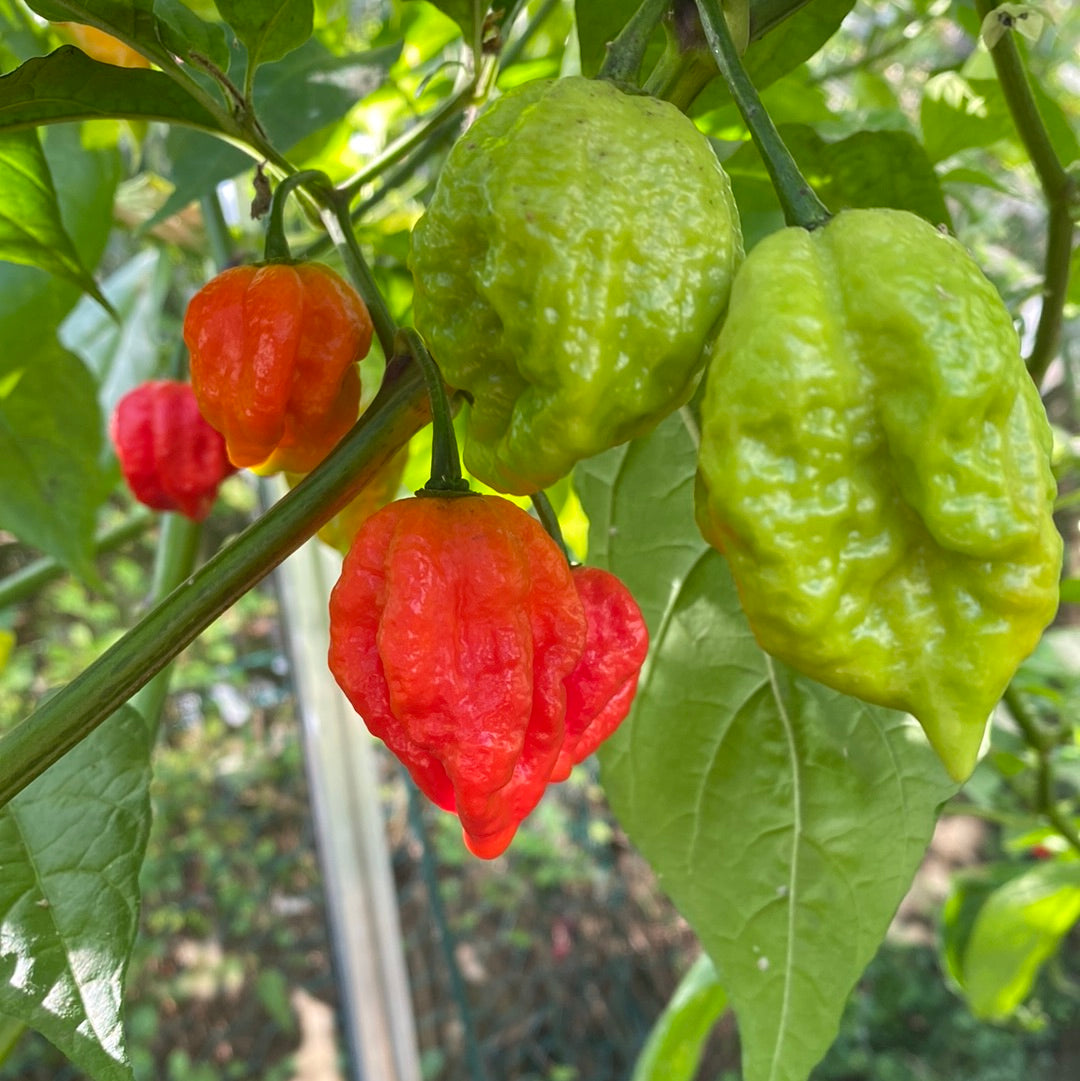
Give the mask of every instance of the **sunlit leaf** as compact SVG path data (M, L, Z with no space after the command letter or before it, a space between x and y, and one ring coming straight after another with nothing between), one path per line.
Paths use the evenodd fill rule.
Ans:
M93 278L84 266L64 226L50 170L36 130L0 133L0 260L33 266L71 282L92 296L104 307L109 308Z
M88 580L96 579L91 559L95 513L105 493L105 482L98 465L103 431L94 380L81 361L51 340L33 355L0 353L0 527L60 561Z
M632 714L601 752L602 780L619 819L711 956L738 1015L745 1081L803 1081L835 1037L845 999L876 950L930 840L938 806L955 790L914 721L900 714L866 705L805 679L761 653L743 616L725 561L702 541L694 525L692 503L696 450L687 428L674 416L651 436L581 464L575 476L590 523L589 561L608 567L629 585L647 617L653 644Z
M304 43L312 34L314 11L313 0L216 0L216 5L222 17L234 30L247 51L249 70L253 70L264 63L278 60Z
M125 1050L122 1022L124 977L138 922L138 876L149 830L150 728L136 711L125 707L0 810L0 1011L41 1032L95 1081L130 1081L132 1075Z

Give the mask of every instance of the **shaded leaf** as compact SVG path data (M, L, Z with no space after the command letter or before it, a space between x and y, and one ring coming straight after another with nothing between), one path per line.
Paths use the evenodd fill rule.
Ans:
M754 22L754 11L751 5L751 33L757 40L752 41L743 58L746 69L756 87L764 88L814 55L832 37L855 4L855 0L817 0L803 7L759 37Z
M779 130L806 179L833 213L846 208L888 207L910 211L934 224L951 224L951 218L935 171L919 141L907 131L861 131L840 140L827 141L806 125L782 125ZM734 193L742 213L747 247L784 224L782 213L766 169L754 144L749 141L724 163L732 182Z
M127 69L92 60L74 46L64 46L47 56L32 58L10 73L0 78L0 132L65 121L122 117L155 120L188 125L213 131L219 127L214 116L172 79L160 71Z
M231 58L224 30L220 25L209 23L200 18L180 0L154 0L154 13L158 20L158 33L162 42L170 52L187 60L194 55L205 57L222 70L227 70Z
M150 728L136 711L126 706L0 810L0 983L0 1011L37 1029L96 1081L130 1081L121 1021L124 977L138 922L138 875L149 831Z
M643 1049L636 1062L631 1081L694 1081L706 1041L711 1031L727 1007L727 995L720 983L714 964L706 954L702 954L683 977L660 1017L654 1025Z
M582 75L592 76L597 73L605 57L607 44L614 39L630 17L635 6L622 0L575 0L575 13Z
M938 162L966 148L988 146L1001 139L1014 137L1014 127L1002 99L996 96L989 98L977 93L963 77L954 72L944 72L930 79L924 89L921 105L920 120L926 152L932 162Z
M654 641L632 714L601 752L602 778L615 813L715 962L739 1018L745 1081L803 1081L835 1037L845 999L881 941L928 844L939 805L955 790L913 719L848 698L799 676L761 653L745 620L725 561L702 541L692 519L696 446L678 416L665 421L653 435L581 464L575 476L590 523L590 561L607 567L626 581L644 611Z
M71 282L92 296L107 310L108 306L91 275L84 267L71 239L65 230L49 167L36 130L0 133L0 260L38 267L47 272Z
M281 59L309 39L313 28L314 9L313 0L215 0L219 13L235 32L247 51L249 69L254 69L265 63Z
M97 580L92 561L94 522L106 485L98 464L102 441L102 426L94 380L80 360L50 340L34 355L0 354L0 528L7 529L24 541L59 560L86 580Z

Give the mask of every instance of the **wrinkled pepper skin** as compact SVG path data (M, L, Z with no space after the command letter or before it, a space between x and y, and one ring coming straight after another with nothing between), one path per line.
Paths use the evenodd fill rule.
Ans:
M706 344L727 307L731 281L742 254L741 232L729 182L704 136L673 106L645 95L626 95L607 82L574 77L526 84L498 98L453 147L430 205L412 235L411 263L415 284L414 316L449 384L471 396L463 460L471 473L498 491L528 495L564 476L578 460L645 433L690 397L704 364Z
M539 801L563 745L566 708L565 680L581 658L587 634L584 610L563 555L535 520L507 500L490 495L408 497L383 508L361 525L331 596L329 666L336 680L368 727L405 765L422 791L440 807L458 813L469 850L492 859L508 846L520 822Z
M176 511L195 521L204 521L214 503L221 482L235 470L228 458L223 438L201 416L191 386L181 381L147 381L120 398L110 420L110 435L125 479L136 500L155 510Z
M191 378L201 409L208 422L225 436L230 458L238 467L255 468L263 474L280 470L307 473L323 459L357 419L361 392L357 363L369 351L373 327L366 306L352 287L332 269L317 263L274 263L231 268L214 278L192 298L185 316L183 336L191 355Z
M1039 397L1021 361L1016 333L998 294L960 244L906 211L849 209L815 232L786 228L754 248L735 282L730 314L717 343L705 395L696 501L699 525L706 539L727 556L751 627L763 648L818 681L866 700L913 713L954 778L962 781L974 767L988 717L1013 674L1055 614L1063 544L1051 518L1055 487L1049 464L1051 434Z
M612 734L628 714L637 688L640 671L647 655L649 640L644 618L630 591L615 575L595 567L576 566L572 570L573 581L585 611L587 630L584 654L565 682L567 698L565 740L551 777L553 783L567 779L573 766L589 756Z

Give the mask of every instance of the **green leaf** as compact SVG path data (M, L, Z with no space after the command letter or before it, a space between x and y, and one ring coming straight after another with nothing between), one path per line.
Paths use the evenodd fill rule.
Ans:
M758 40L752 41L743 58L744 65L757 89L764 88L811 57L832 37L855 4L855 0L815 0L784 20ZM752 7L751 12L751 33L754 33Z
M0 527L60 561L88 581L97 581L92 558L95 515L107 487L98 464L102 441L102 426L94 380L80 360L50 340L33 356L4 352L0 357Z
M120 158L115 148L86 150L81 143L79 126L59 125L47 130L44 146L67 233L72 238L84 266L95 267L102 254L111 228L113 197L120 173ZM4 343L4 352L14 356L29 356L46 342L54 340L57 325L79 298L81 290L36 268L0 263L0 338Z
M430 0L433 5L456 22L461 29L465 42L471 45L479 39L481 27L489 6L487 0Z
M312 39L280 62L264 67L254 93L256 109L274 145L284 152L322 128L339 121L355 101L377 87L401 52L398 45L340 58L332 56L318 40ZM251 165L250 157L230 144L195 131L173 127L167 138L168 153L173 165L169 176L175 189L148 224L147 228L176 212L220 182L242 172Z
M683 977L660 1017L654 1025L643 1049L636 1062L631 1081L692 1081L696 1077L705 1043L712 1029L727 1007L727 995L720 983L714 964L706 954L702 954Z
M989 146L1001 139L1014 137L1012 121L999 95L988 98L975 92L970 83L956 72L945 72L930 78L924 89L921 105L920 120L926 152L932 162L938 162L966 148Z
M160 71L122 68L92 60L74 46L64 46L47 56L33 58L0 79L0 131L8 131L64 121L109 118L134 118L189 125L212 131L220 130L216 118L172 79Z
M935 171L919 141L907 131L863 131L836 141L827 141L806 125L781 125L779 130L805 177L831 211L847 208L889 207L911 211L934 224L951 224L951 218ZM754 144L749 141L724 163L732 182L735 197L742 213L747 248L782 225L782 214L766 169Z
M0 1011L37 1029L96 1081L131 1081L121 1022L124 977L138 922L138 876L149 830L150 728L134 709L123 708L0 811Z
M207 58L222 71L227 70L231 58L224 30L220 25L209 23L200 18L179 0L154 0L154 13L158 21L158 33L163 43L169 51L187 60L196 55Z
M312 34L314 13L313 0L215 0L220 15L234 30L247 51L249 70L253 71L262 64L280 59L307 41Z
M110 319L95 305L81 301L60 328L60 341L85 362L98 383L98 399L103 417L110 417L120 397L139 384L162 374L162 345L169 337L161 325L162 309L169 282L170 261L165 251L144 250L123 265L103 283L103 290L121 316L120 322Z
M1005 883L986 897L971 928L958 970L954 972L975 1015L983 1019L1000 1020L1008 1017L1028 996L1041 966L1057 951L1063 938L1080 919L1080 861L1060 859L1036 865Z
M642 608L652 635L652 645L632 714L601 752L602 780L618 818L713 958L739 1018L745 1081L804 1081L836 1034L845 998L879 945L930 840L938 807L955 789L913 720L894 712L872 707L800 677L759 650L745 621L726 562L701 540L694 524L692 500L697 448L678 414L665 421L654 434L581 464L575 477L590 524L590 561L607 567L626 581Z
M605 57L607 44L613 40L629 19L637 5L628 3L623 0L575 0L575 13L582 74L592 76L597 73Z
M0 260L36 267L71 282L95 298L106 310L110 308L91 275L82 264L73 242L65 230L50 170L36 130L0 133Z

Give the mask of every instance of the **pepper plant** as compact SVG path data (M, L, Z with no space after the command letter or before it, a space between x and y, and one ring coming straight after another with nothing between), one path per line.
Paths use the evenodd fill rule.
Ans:
M600 740L601 777L614 811L707 951L640 1062L638 1078L690 1076L709 1020L729 1005L737 1015L746 1081L804 1081L833 1040L843 1006L912 880L942 808L968 808L1000 824L1007 848L1048 858L1007 860L987 884L959 881L944 914L944 965L979 1016L1008 1018L1080 915L1075 679L1053 628L1062 571L1054 487L1075 484L1072 395L1057 393L1055 445L1038 391L1072 386L1077 338L1074 227L1080 201L1077 95L1057 73L1080 39L1080 17L1066 5L818 0L517 0L492 10L477 0L388 0L356 6L325 0L6 0L0 4L0 321L0 526L42 554L40 565L0 584L0 621L44 577L70 572L100 589L94 522L118 494L118 468L103 439L116 403L138 384L186 375L186 341L203 417L224 434L233 466L296 470L290 493L197 567L198 516L229 466L217 458L193 519L163 514L154 606L98 659L0 735L0 1014L41 1031L95 1080L131 1077L120 1020L125 966L135 931L154 739L171 660L228 607L320 528L351 553L336 606L335 674L431 797L461 816L475 851L513 861L512 833L544 787ZM555 484L561 509L588 517L588 564L619 577L648 626L649 654L593 679L606 664L565 561L521 510L504 511L507 568L550 566L554 587L531 608L563 610L566 634L484 615L504 592L489 581L455 608L474 650L454 678L458 709L495 698L459 684L479 657L515 655L484 678L530 666L538 634L565 654L549 679L540 663L517 722L445 724L440 669L421 685L393 664L437 659L443 627L410 626L392 661L361 671L353 657L371 638L352 634L375 606L346 604L358 580L443 550L466 565L479 511L444 516L433 508L510 507L501 497L464 495L443 381L463 415L466 465L497 491L535 498L541 523L559 532L542 487ZM431 495L362 526L365 492L391 498L408 444L435 413ZM977 268L1006 239L980 226L1013 210L1026 199L1013 261ZM239 189L269 224L265 250L221 202ZM281 346L299 370L268 387L267 361ZM137 349L114 344L152 323Z

